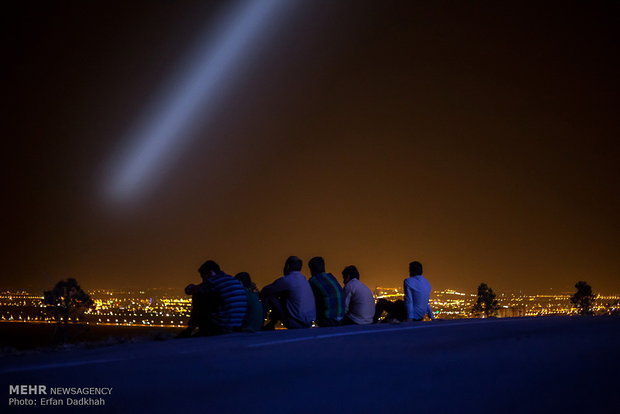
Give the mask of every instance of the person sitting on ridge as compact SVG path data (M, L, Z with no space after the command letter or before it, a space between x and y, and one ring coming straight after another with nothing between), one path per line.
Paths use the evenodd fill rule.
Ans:
M252 332L261 330L264 322L264 316L263 307L259 297L259 293L255 285L252 281L250 275L246 272L240 272L233 277L241 282L245 290L248 303L247 311L242 326L242 330Z
M312 276L309 280L310 285L314 294L317 317L316 322L318 326L323 327L335 326L339 325L344 316L344 294L342 288L334 276L330 273L325 273L325 263L323 257L313 257L308 264Z
M272 331L280 320L287 329L304 328L310 328L316 317L316 311L313 293L308 281L301 272L302 266L302 260L295 256L291 256L286 260L283 272L283 276L277 279L271 284L263 288L260 294L262 299L266 314L270 312L270 320L263 329Z
M195 329L198 328L197 336L225 334L241 328L243 320L247 310L247 297L242 284L231 276L223 272L215 261L208 260L198 269L203 281L200 285L190 285L186 286L186 292L192 294L192 307L187 329L181 333L179 337L191 336Z
M359 281L359 273L356 266L352 265L344 268L342 272L343 280L345 284L344 291L345 316L342 323L343 325L350 324L356 324L363 325L373 323L373 317L375 313L375 303L373 295L371 291L366 285Z
M431 291L431 285L422 275L423 269L421 263L415 261L410 263L409 268L410 277L404 280L404 301L399 299L393 302L383 298L379 299L376 304L376 310L374 318L376 324L384 311L387 312L386 321L395 322L402 322L421 321L427 313L430 319L434 320L434 315L429 303L429 299Z
M431 307L429 301L431 290L431 286L427 279L422 276L423 270L422 264L418 261L410 262L409 269L410 277L404 280L404 288L405 304L407 315L406 322L413 321L421 321L427 313L431 320L434 320L434 315Z

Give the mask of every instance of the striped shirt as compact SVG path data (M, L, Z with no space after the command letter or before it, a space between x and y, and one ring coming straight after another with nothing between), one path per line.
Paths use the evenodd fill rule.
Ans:
M211 320L218 325L222 327L241 327L246 314L248 305L246 292L241 282L229 275L219 271L219 273L209 278L206 282L207 288L215 293L219 298L219 305L215 311L211 314Z
M309 281L313 291L316 303L317 321L325 320L340 321L344 316L344 298L343 289L332 274L323 272L319 274L312 276Z

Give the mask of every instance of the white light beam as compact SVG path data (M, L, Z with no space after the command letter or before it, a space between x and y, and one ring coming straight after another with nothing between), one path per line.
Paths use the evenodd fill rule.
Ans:
M200 114L201 121L215 107L216 99L226 83L231 82L230 74L241 65L250 45L254 44L261 33L277 16L285 4L291 4L291 0L247 0L239 6L220 27L217 36L205 39L187 61L186 68L172 84L167 93L163 93L156 106L147 112L146 121L139 124L131 134L129 147L124 151L114 168L108 187L108 193L114 200L125 200L139 193L147 184L147 178L155 173L156 168L162 166L170 155L178 152L189 136L183 133Z

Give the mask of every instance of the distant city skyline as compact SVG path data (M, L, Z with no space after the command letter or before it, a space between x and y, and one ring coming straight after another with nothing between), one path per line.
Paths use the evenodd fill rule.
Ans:
M199 278L188 278L184 284L178 285L144 286L127 284L123 285L107 285L103 284L91 286L80 284L87 291L110 290L116 291L131 290L131 291L142 290L146 291L151 290L170 290L182 292L188 283L200 283ZM576 289L574 285L577 281L571 286L564 289L557 288L537 289L510 289L500 290L496 289L494 285L489 285L497 294L514 294L519 293L535 295L540 294L554 293L559 294L570 294L574 293ZM26 291L30 292L48 290L57 282L62 279L57 279L50 283L43 285L26 285L10 287L0 285L0 292L5 291ZM462 292L474 295L480 283L486 283L483 281L472 286L463 288L448 287L442 286L437 288L432 285L433 291L449 291ZM402 283L393 285L377 284L370 284L365 282L372 291L377 288L402 289ZM615 291L611 290L604 291L593 286L594 294L615 294L620 293L620 289ZM343 285L342 281L335 274L341 285ZM259 290L263 285L257 283ZM80 283L79 277L77 280Z
M93 307L84 313L72 318L71 322L79 321L89 325L114 326L132 326L178 328L186 326L189 318L192 302L189 296L166 289L153 289L144 291L130 290L121 291L103 289L89 292L94 302ZM570 294L549 294L535 295L498 293L498 317L514 317L564 315L577 315L577 310L570 301ZM0 322L51 323L57 323L53 312L49 312L43 303L41 295L28 292L0 292ZM436 318L447 319L456 319L480 317L472 308L478 295L450 290L432 292L430 303ZM620 310L620 294L615 295L597 295L593 309L596 314L617 314ZM403 299L402 289L379 287L373 291L376 300L383 298L390 300Z

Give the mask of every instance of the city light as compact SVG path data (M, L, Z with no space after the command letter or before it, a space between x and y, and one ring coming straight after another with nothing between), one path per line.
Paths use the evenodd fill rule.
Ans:
M83 315L73 318L72 322L96 325L157 327L176 328L187 325L191 309L191 296L175 294L175 289L154 289L149 291L139 290L96 290L89 293L94 300L94 307L86 311ZM577 309L570 303L570 294L542 295L527 295L515 293L497 295L500 308L496 317L524 317L562 315L577 315ZM41 296L21 291L0 293L0 322L53 323L57 322L48 313ZM436 318L445 319L458 319L479 317L472 310L476 298L476 294L459 292L453 290L433 291L430 300ZM620 295L597 295L593 309L595 314L607 314L617 312L620 307ZM402 289L396 288L376 287L374 292L375 300L385 298L389 300L403 299Z

